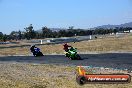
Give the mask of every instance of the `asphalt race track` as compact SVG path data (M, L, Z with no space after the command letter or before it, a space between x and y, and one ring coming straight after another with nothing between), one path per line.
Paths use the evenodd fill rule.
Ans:
M106 67L110 68L108 67L123 69L128 69L132 70L132 53L108 53L104 54L85 54L79 55L85 60L70 60L63 55L46 55L42 57L25 56L5 56L0 57L0 63L3 62L14 62L29 63L45 64L49 64L64 65L72 65L77 66L75 65L93 66L102 67Z

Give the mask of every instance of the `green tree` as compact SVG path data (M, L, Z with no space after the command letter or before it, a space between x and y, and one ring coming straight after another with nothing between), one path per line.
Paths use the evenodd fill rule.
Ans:
M5 43L7 40L7 35L5 34L4 33L2 41L3 40Z
M3 34L4 33L0 32L0 41L4 40L3 39Z
M28 27L24 28L26 31L25 37L28 39L32 39L36 37L36 33L33 29L33 27L31 23Z
M53 35L52 30L51 30L45 26L46 27L42 27L42 37L45 38L49 38L53 37Z
M113 31L114 31L114 35L115 34L118 32L119 28L120 27L116 27Z
M10 38L13 40L17 38L17 32L16 31L12 31L10 34Z
M19 29L18 34L18 39L21 40L22 38L22 33Z

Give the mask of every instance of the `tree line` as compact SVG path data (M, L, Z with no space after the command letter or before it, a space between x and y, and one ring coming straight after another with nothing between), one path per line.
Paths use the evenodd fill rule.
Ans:
M32 24L31 23L28 27L24 28L26 30L24 31L12 31L9 35L3 34L4 33L0 32L0 41L13 40L17 40L26 39L30 40L31 39L38 39L49 38L53 38L66 37L79 36L94 35L99 35L112 34L112 33L116 34L118 32L122 32L122 33L126 31L130 32L131 29L132 31L132 28L130 27L117 27L109 29L101 28L97 28L89 30L79 29L74 29L74 27L72 26L65 30L54 31L49 28L45 26L41 28L41 31L35 31Z

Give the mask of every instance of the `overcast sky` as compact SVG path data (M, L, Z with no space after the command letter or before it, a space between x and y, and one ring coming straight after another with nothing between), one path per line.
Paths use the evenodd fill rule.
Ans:
M41 29L42 26L46 26L52 28L68 28L69 26L73 26L76 28L89 28L98 26L102 25L113 24L120 24L130 22L132 22L132 0L0 0L0 32L6 33L8 34L12 31L19 30L19 29L23 31L25 29L23 28L29 25L29 24L33 24L35 30Z

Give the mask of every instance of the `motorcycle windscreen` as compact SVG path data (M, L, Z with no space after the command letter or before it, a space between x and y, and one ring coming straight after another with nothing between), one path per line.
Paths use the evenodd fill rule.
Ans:
M71 54L75 54L75 52L71 51L70 52Z

